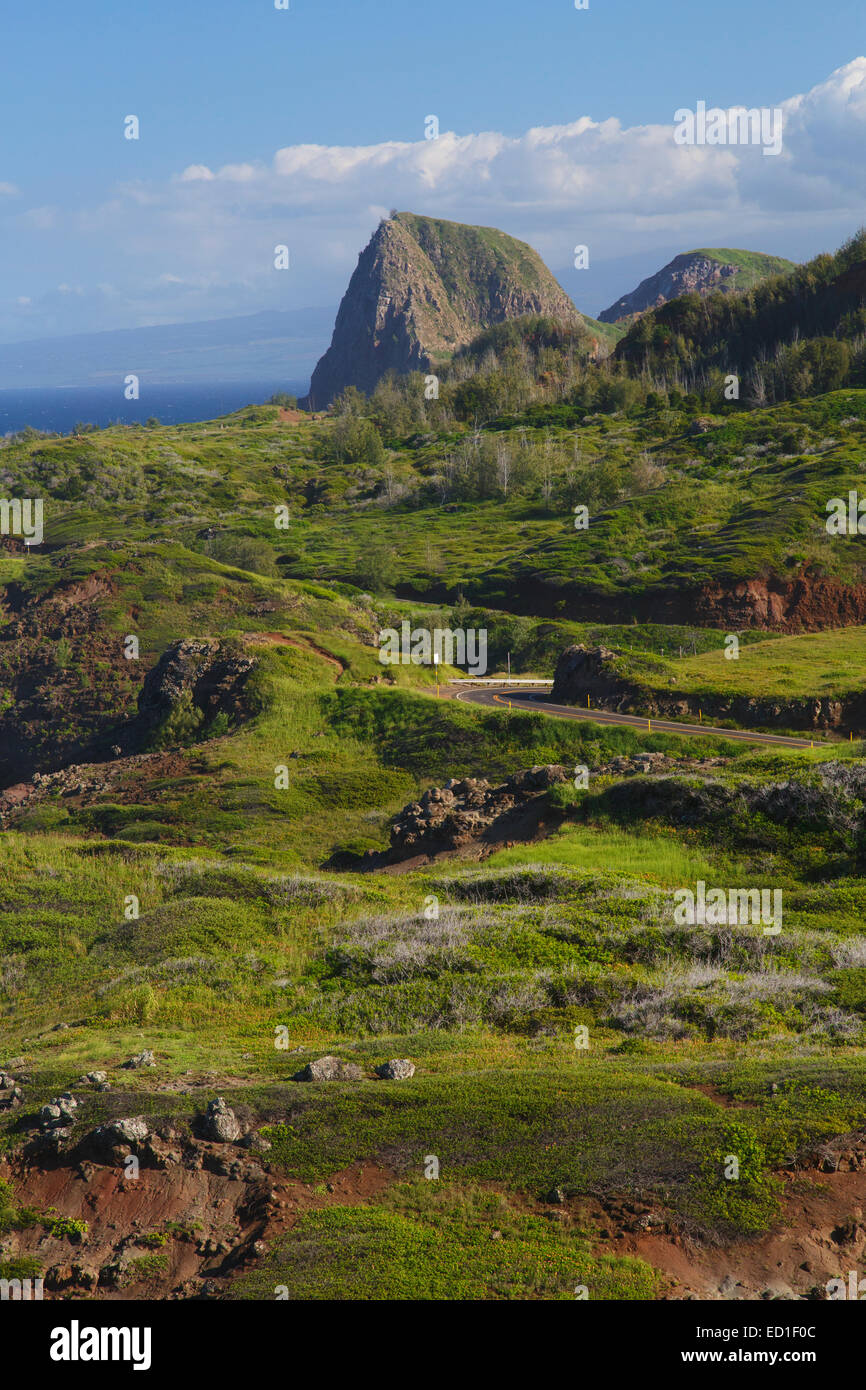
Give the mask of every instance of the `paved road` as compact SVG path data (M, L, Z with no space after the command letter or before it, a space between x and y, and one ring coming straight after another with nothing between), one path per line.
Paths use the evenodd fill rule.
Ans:
M504 707L510 706L544 713L555 717L632 727L646 731L687 735L714 735L732 740L791 748L808 748L814 745L813 740L732 729L726 729L700 724L692 724L606 711L554 704L545 698L545 689L535 693L523 686L511 688L473 688L456 691L455 698L477 704Z

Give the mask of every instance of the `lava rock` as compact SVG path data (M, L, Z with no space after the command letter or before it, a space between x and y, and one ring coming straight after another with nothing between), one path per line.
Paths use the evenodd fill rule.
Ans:
M383 1079L390 1080L401 1080L411 1078L414 1074L416 1069L414 1063L407 1059L392 1059L375 1069L378 1076Z
M361 1068L353 1063L346 1062L332 1055L328 1055L310 1062L302 1069L293 1075L292 1079L297 1081L314 1082L339 1081L354 1081L361 1080L363 1076Z
M150 1132L145 1120L140 1117L127 1117L111 1121L98 1127L91 1135L92 1141L97 1149L108 1150L120 1145L135 1147L146 1140Z
M144 1067L155 1067L156 1064L153 1051L149 1049L145 1049L140 1053L135 1055L121 1065L126 1069L136 1069Z
M226 1143L236 1142L241 1138L242 1128L234 1112L220 1096L208 1102L203 1128L206 1137L217 1142Z
M269 1151L272 1147L272 1142L258 1131L251 1131L241 1140L243 1147L262 1153Z

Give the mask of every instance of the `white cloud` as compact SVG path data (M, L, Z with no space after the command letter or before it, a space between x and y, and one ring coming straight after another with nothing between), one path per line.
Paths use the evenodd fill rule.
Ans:
M98 206L84 206L72 213L40 207L16 216L35 234L62 229L64 254L59 273L80 285L108 276L117 288L112 312L139 321L143 311L169 318L250 312L266 305L291 307L336 302L382 212L393 207L464 221L498 226L535 246L554 270L570 266L575 243L587 243L595 263L671 247L686 250L697 245L741 245L798 257L834 247L866 218L866 58L859 56L805 93L780 101L768 92L765 105L783 107L784 139L781 155L767 159L759 147L676 145L673 104L669 123L625 127L615 118L597 121L584 114L568 124L530 129L515 138L492 130L465 135L444 131L436 141L393 141L357 146L295 145L278 149L269 165L252 160L213 167L193 162L164 183L142 181L119 186ZM290 246L292 269L274 271L274 246ZM81 268L99 263L91 281Z
M179 176L179 181L185 182L202 181L212 181L215 177L212 171L206 166L202 164L189 165Z
M677 146L672 123L625 127L615 118L598 122L585 115L566 125L532 128L516 138L492 131L463 135L444 131L437 140L391 141L365 146L298 145L277 149L271 165L227 165L215 172L203 165L189 165L158 204L164 226L201 226L200 267L216 274L223 255L226 278L261 278L267 236L290 243L296 275L309 284L306 303L321 298L316 282L329 289L338 265L344 280L382 208L394 206L459 220L490 223L532 242L555 265L568 264L572 242L593 243L600 254L623 254L647 237L689 245L717 236L723 244L771 237L778 242L779 221L795 213L801 238L810 224L820 245L830 219L844 236L863 218L866 192L862 152L866 138L866 58L857 58L806 93L783 102L784 142L781 156L767 159L758 146Z

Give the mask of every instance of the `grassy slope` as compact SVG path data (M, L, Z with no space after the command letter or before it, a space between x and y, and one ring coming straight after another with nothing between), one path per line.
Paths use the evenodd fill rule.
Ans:
M528 431L530 443L549 453L554 479L565 476L578 442L582 461L599 461L615 476L645 454L661 472L649 489L594 508L588 531L576 534L568 502L542 499L540 480L511 495L453 502L445 509L423 491L458 444L460 436L407 441L390 453L386 467L413 496L387 504L382 470L319 461L315 443L328 424L287 425L268 407L246 410L220 425L191 425L155 431L111 430L73 440L16 444L4 450L4 464L25 496L47 494L46 539L49 544L141 537L140 545L171 539L201 552L198 533L209 524L223 534L267 540L287 576L354 583L372 542L393 550L401 583L422 594L443 586L502 608L532 600L531 584L559 591L562 615L580 619L581 593L620 598L628 622L629 596L691 583L775 574L790 576L807 564L848 582L862 577L864 538L826 536L826 501L858 485L866 415L866 392L845 390L804 403L715 417L710 431L692 436L675 411L633 418L597 417L578 428L543 424ZM27 561L32 584L53 573L52 560L35 556ZM290 507L290 529L275 532L273 507L282 503ZM6 579L21 574L21 557L4 559ZM515 449L518 437L506 427L501 441Z
M112 1068L145 1045L157 1049L156 1073L114 1073L113 1104L128 1113L191 1115L189 1098L154 1088L188 1068L235 1077L224 1092L271 1126L274 1161L301 1180L320 1181L352 1161L386 1157L405 1181L378 1201L308 1217L236 1292L266 1298L282 1282L294 1297L570 1297L581 1282L597 1297L650 1297L657 1285L647 1268L594 1255L583 1233L540 1223L534 1202L550 1187L650 1192L692 1223L721 1235L764 1228L777 1210L772 1170L793 1148L864 1123L861 1052L866 1002L861 926L866 900L846 828L735 822L716 832L612 821L601 783L544 845L503 851L480 875L451 865L397 877L327 873L320 865L336 847L383 845L389 814L431 782L472 773L498 776L539 761L598 763L639 748L681 750L678 739L455 706L429 699L429 672L399 667L389 688L369 640L386 605L317 584L236 570L205 555L197 532L208 525L273 540L272 505L288 498L298 527L275 541L308 576L336 579L345 523L362 547L381 525L405 526L406 563L424 564L422 541L435 516L353 506L347 478L313 460L316 422L288 428L266 409L210 425L14 445L3 456L23 486L48 497L49 552L2 561L35 594L69 578L109 571L116 587L103 613L110 632L141 631L144 664L178 636L280 632L301 645L261 648L259 714L237 730L187 749L181 774L130 782L130 795L44 801L0 841L5 910L0 916L0 1062L28 1066L27 1113L95 1066ZM725 884L779 883L786 893L785 932L768 947L746 929L732 941L673 930L672 891L700 877ZM348 1054L367 1068L389 1056L412 1056L419 1072L409 1083L302 1088L287 1079L307 1055ZM513 513L493 502L441 519L498 555L521 548L537 502L515 501ZM853 635L831 633L808 649L779 639L745 646L736 670L744 681L805 649L813 678L844 656L846 677L857 659ZM716 775L808 779L814 757L739 751ZM527 660L547 661L562 636L612 640L626 633L562 623L524 627ZM843 457L755 463L743 471L754 493L767 470L797 471L824 468L835 485L854 468L854 425ZM771 435L779 419L772 413L726 423L728 452ZM753 1153L753 1167L736 1191L721 1179L721 1159L735 1146ZM641 626L627 636L648 657L686 634ZM694 1088L707 1080L750 1104L732 1115ZM303 508L303 480L325 476L331 500ZM850 392L820 407L836 421L857 411ZM644 447L639 425L621 421L616 448ZM288 791L274 790L273 767L295 751ZM719 658L708 650L675 666L711 674ZM441 1186L422 1181L425 1154L441 1159ZM274 1047L275 1026L285 1025L301 1059ZM430 893L441 901L438 932L421 914ZM104 1101L91 1094L78 1126L92 1127ZM142 905L134 928L122 916L130 892ZM590 1027L590 1050L574 1049L575 1025ZM687 749L696 756L726 752L708 739ZM682 525L697 497L669 518L670 536ZM14 1120L4 1117L0 1135L14 1142Z
M839 697L862 693L864 685L864 659L866 655L866 628L856 627L753 642L741 647L737 660L727 658L721 639L717 649L671 661L660 658L637 658L625 663L635 678L650 686L676 689L678 693L712 693L786 699L801 697Z

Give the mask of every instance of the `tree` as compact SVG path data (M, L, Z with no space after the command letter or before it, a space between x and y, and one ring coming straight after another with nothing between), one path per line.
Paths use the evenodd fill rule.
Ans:
M362 587L367 588L376 593L381 593L392 586L397 574L396 558L393 549L382 540L375 540L360 553L356 562L356 575Z

